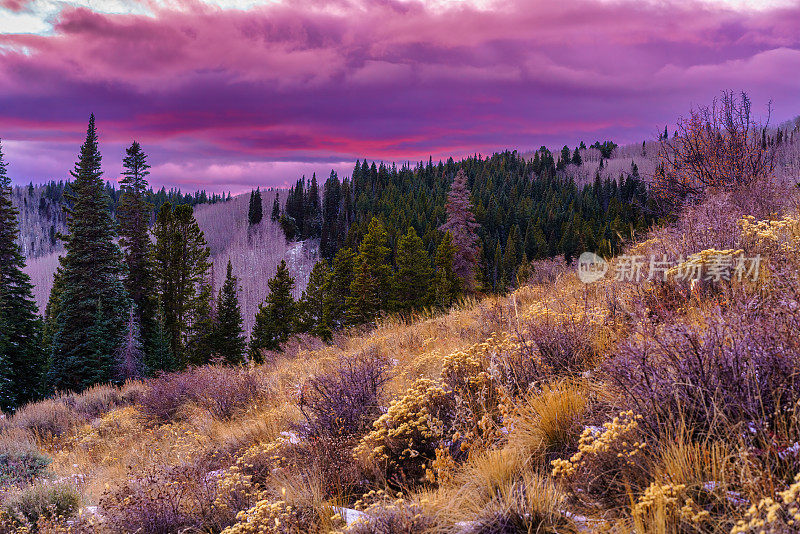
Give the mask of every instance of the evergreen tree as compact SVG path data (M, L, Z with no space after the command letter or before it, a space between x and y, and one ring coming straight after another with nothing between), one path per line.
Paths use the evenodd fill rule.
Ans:
M502 264L502 251L500 242L498 241L496 245L493 261L493 270L492 270L494 286L495 290L501 292L505 292L505 279L503 275Z
M448 231L437 249L435 261L436 268L434 284L434 301L437 306L445 309L453 304L460 293L461 287L461 281L454 269L454 265L456 250L451 234Z
M424 248L423 241L417 234L413 227L409 227L408 232L398 242L396 257L397 270L394 274L392 282L391 308L396 311L403 312L414 310L420 310L428 304L428 300L432 275L431 271L430 260Z
M360 246L355 262L354 276L350 288L350 296L347 302L349 320L355 324L371 322L383 311L387 309L390 286L391 268L389 264L389 254L390 250L387 245L387 233L382 223L374 217L369 225L369 229Z
M228 260L226 279L219 293L215 333L214 337L215 349L216 354L226 363L235 365L244 363L246 346L241 310L238 298L238 281L232 271L232 264Z
M322 210L320 204L320 193L315 173L313 173L304 201L304 222L303 239L318 237L320 236L322 225Z
M354 274L356 256L353 250L348 247L343 247L337 251L333 261L329 287L326 297L325 308L331 325L335 328L340 328L348 324L347 311L347 303L351 295L350 290Z
M210 287L207 282L210 272L209 251L203 234L194 218L191 205L179 205L173 210L171 203L167 202L159 210L153 232L156 238L154 257L157 292L161 300L161 311L170 348L170 358L179 369L190 363L189 345L194 345L192 359L201 360L206 356L203 351L208 347L201 338L209 332L201 330L210 318ZM202 328L195 328L196 324Z
M154 350L156 322L155 284L152 261L152 245L149 233L149 226L153 205L146 200L148 186L147 177L150 173L147 159L138 142L134 141L130 147L126 149L126 156L123 161L124 169L122 173L124 177L121 181L121 195L116 214L120 224L120 244L123 249L127 272L124 282L127 291L133 303L134 319L136 324L140 326L144 352L148 353Z
M578 166L582 164L582 158L579 151L578 147L576 147L573 153L572 158L572 162L574 165L578 165Z
M49 379L51 386L58 390L81 390L95 384L110 381L115 375L115 355L122 341L131 304L123 284L124 267L122 253L116 242L116 227L109 208L109 199L102 179L101 162L93 114L89 122L86 138L72 174L74 178L67 224L69 235L65 236L65 254L61 259L62 285L53 341Z
M258 188L254 191L251 191L251 194L249 203L248 220L250 225L254 225L258 224L262 221L263 215L262 196L261 198L260 188Z
M332 273L330 268L325 260L320 260L314 266L309 276L308 284L299 301L300 323L302 331L306 332L325 341L329 341L332 336L328 307L329 300L328 295Z
M164 371L172 371L178 368L172 353L169 333L167 329L160 296L157 296L157 304L156 327L153 342L153 348L152 352L145 354L145 368L149 371L157 370Z
M332 171L330 176L324 185L323 192L322 214L323 218L321 233L320 251L323 258L330 260L333 258L336 252L338 243L338 235L342 230L339 224L340 208L342 201L342 188L336 173Z
M213 293L210 283L204 279L200 282L197 297L194 299L186 343L186 357L189 365L199 366L211 363L214 354L215 342L215 320L212 301Z
M263 362L263 350L280 351L282 346L296 331L298 318L297 311L297 305L292 296L292 290L295 283L288 270L285 260L282 260L277 269L275 276L268 281L269 293L264 303L260 306L255 318L255 323L251 337L250 348L251 358L258 363Z
M279 220L281 212L279 196L279 192L276 191L275 197L272 208L271 216L271 220L274 222Z
M502 261L502 275L507 284L506 287L514 283L516 279L517 251L516 242L512 232L508 237Z
M449 191L446 204L447 220L439 229L444 232L449 232L457 252L454 258L453 268L461 280L462 287L468 291L472 291L475 286L474 274L477 262L477 238L476 231L479 226L475 219L469 192L466 173L461 169L456 174Z
M24 273L24 258L16 241L18 230L17 210L13 207L11 199L12 187L0 145L0 331L0 408L7 411L39 397L43 389L41 384L46 360L41 347L41 325L37 315L37 308L32 296L32 287L28 275Z

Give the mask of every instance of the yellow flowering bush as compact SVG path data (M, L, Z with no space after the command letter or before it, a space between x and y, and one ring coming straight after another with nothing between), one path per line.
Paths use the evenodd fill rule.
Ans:
M633 507L632 514L635 523L642 525L662 524L665 526L669 525L679 532L687 529L680 527L685 526L692 531L701 531L712 524L710 512L706 510L690 497L686 484L680 484L653 482L644 492Z
M386 493L382 493L379 498L373 498L373 503L364 509L364 514L343 530L340 534L393 534L422 533L434 531L437 524L436 519L424 509L420 503L407 501L401 498L393 499Z
M640 416L628 411L620 414L601 428L588 427L581 433L577 452L568 459L556 459L551 462L553 477L560 478L573 489L573 493L588 504L599 503L615 506L624 506L628 500L628 493L631 489L643 488L649 484L648 463L644 453L647 447L639 427Z
M265 499L258 501L251 509L237 513L237 523L223 530L223 534L305 534L318 531L318 515L312 507L294 505L281 500L273 502Z
M452 393L437 382L427 379L419 379L403 396L392 402L387 411L373 423L373 430L363 438L355 448L354 454L363 460L376 463L390 476L414 482L419 481L424 477L428 463L435 459L436 449L445 436L446 431L452 421L454 403Z
M785 490L777 493L777 498L767 497L752 505L747 512L745 519L738 522L731 531L731 534L788 534L800 531L800 473L794 478L794 483Z

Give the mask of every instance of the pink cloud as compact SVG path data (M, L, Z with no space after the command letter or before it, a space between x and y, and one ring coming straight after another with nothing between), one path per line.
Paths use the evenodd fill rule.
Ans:
M746 89L759 99L773 99L785 119L800 111L800 93L792 75L800 66L800 7L745 12L694 3L652 3L573 0L532 5L524 0L511 0L492 12L463 5L433 11L420 2L303 1L229 11L191 0L179 3L146 2L150 15L102 14L85 8L63 7L50 35L0 35L0 136L20 142L37 142L42 150L76 150L88 114L95 111L107 150L117 151L134 137L150 147L151 157L163 175L153 174L154 182L183 183L195 176L219 176L220 182L284 182L282 162L301 162L321 168L360 157L402 160L534 147L613 137L620 141L639 141L686 111L690 104L707 101L723 89ZM43 179L49 171L26 159L19 167L31 179ZM23 0L0 0L6 9L25 9ZM122 155L113 152L106 160L118 162Z

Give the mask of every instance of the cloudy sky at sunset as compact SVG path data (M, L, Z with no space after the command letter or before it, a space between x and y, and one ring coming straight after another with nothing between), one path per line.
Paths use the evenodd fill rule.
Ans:
M96 113L107 179L117 179L124 146L136 138L151 157L152 184L240 192L254 186L282 185L313 171L326 174L334 167L348 174L356 157L399 162L546 145L551 147L609 138L625 143L650 138L694 104L709 102L721 89L748 90L759 113L773 100L773 124L800 114L800 2L593 0L484 0L473 2L401 0L276 0L267 2L227 0L0 0L0 135L12 178L18 183L66 178L76 157L90 111Z

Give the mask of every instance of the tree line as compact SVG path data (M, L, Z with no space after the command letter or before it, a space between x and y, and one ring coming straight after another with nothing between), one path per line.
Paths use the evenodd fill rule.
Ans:
M580 186L558 169L569 151L567 147L558 162L546 147L541 147L530 160L508 150L488 157L474 156L457 161L417 163L414 167L357 162L350 177L340 181L334 171L323 185L320 206L315 175L309 185L303 177L291 188L282 211L276 194L272 217L280 220L288 240L319 237L321 255L331 263L340 249L355 250L367 235L372 218L380 219L387 231L388 265L396 264L398 244L410 227L420 237L432 268L437 250L445 236L441 229L448 216L457 217L457 212L474 214L475 224L470 228L477 237L475 284L469 288L482 291L504 291L516 287L521 268L524 272L532 260L562 255L568 262L587 249L608 256L617 253L622 243L636 233L645 230L653 221L652 200L635 164L619 178L601 178L597 173L594 182ZM464 178L459 186L464 197L460 208L447 212L448 198L460 172ZM612 141L592 145L609 154L617 147ZM466 247L456 242L457 249L463 251Z
M357 162L352 176L341 181L333 171L320 192L315 174L309 182L302 178L291 188L282 206L277 192L270 217L281 224L289 239L319 238L322 259L313 267L308 284L298 302L291 297L294 282L284 261L268 284L270 292L258 311L249 344L243 332L237 280L229 263L225 282L217 292L211 285L210 252L189 203L163 202L152 219L154 208L147 156L136 141L126 151L116 210L102 175L97 130L92 116L66 194L67 232L59 236L65 247L43 319L38 318L16 239L16 214L10 202L10 184L0 151L2 239L0 250L2 285L0 308L3 407L7 410L55 390L82 390L92 385L218 361L233 365L262 360L267 351L279 351L293 335L304 333L328 340L337 329L372 323L387 312L405 315L429 309L446 309L464 294L506 290L515 286L532 259L562 254L569 260L584 249L612 255L625 237L649 224L647 191L635 167L620 180L600 179L581 187L557 172L554 156L544 147L528 160L513 152L408 166L398 167ZM251 194L250 222L257 225L263 216L260 188Z

